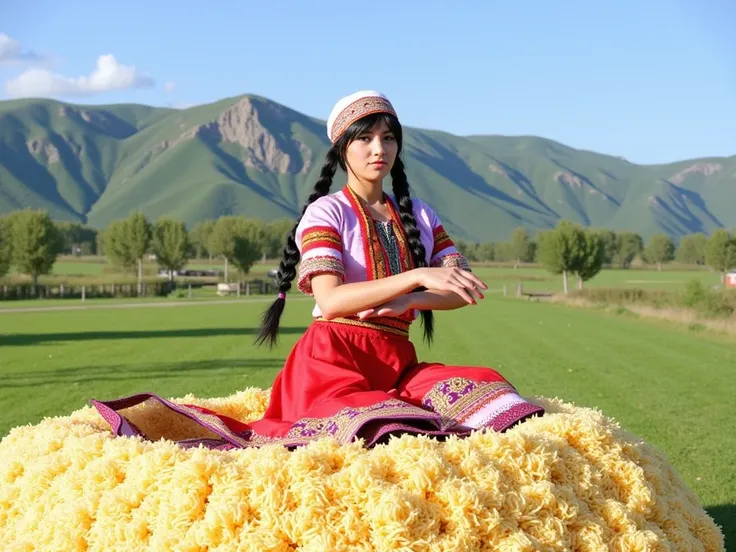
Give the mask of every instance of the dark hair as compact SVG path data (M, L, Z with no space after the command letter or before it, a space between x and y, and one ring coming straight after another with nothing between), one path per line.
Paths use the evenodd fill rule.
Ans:
M414 264L417 268L426 266L426 251L422 242L413 212L413 206L403 163L400 157L403 141L403 131L398 119L390 114L379 113L366 116L353 123L340 137L327 153L320 175L295 224L288 236L279 267L277 279L279 292L285 294L291 289L292 281L296 276L296 267L300 259L300 254L295 239L296 231L301 220L310 204L329 193L336 170L338 166L346 171L345 154L348 145L359 136L382 122L391 130L398 144L397 156L391 171L393 193L398 204L401 222L407 237ZM278 337L278 328L285 304L285 299L278 297L264 313L256 342L259 346L268 340L270 346L274 345ZM434 320L432 311L421 311L425 342L432 343L434 328ZM416 291L425 289L420 287Z

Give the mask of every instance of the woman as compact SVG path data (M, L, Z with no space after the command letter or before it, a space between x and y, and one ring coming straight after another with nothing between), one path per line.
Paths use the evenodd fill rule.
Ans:
M327 134L332 144L319 179L287 241L279 271L279 296L265 313L257 342L274 344L287 295L295 278L298 290L315 298L314 321L294 347L272 386L269 404L263 418L247 425L200 407L177 405L148 394L106 403L92 401L119 434L142 434L117 412L151 397L215 433L214 439L192 439L180 443L184 445L202 444L213 447L254 446L275 443L292 448L326 436L344 443L360 437L370 447L392 434L465 435L474 429L489 427L500 432L535 414L544 413L542 408L523 399L509 382L491 368L419 362L409 335L409 326L420 312L427 342L433 337L433 310L457 309L482 299L485 285L476 277L443 228L435 212L421 200L411 198L401 157L402 129L393 106L385 96L373 91L361 91L339 100L327 120ZM347 173L347 182L340 190L329 193L338 165ZM384 178L391 175L392 196L383 191Z

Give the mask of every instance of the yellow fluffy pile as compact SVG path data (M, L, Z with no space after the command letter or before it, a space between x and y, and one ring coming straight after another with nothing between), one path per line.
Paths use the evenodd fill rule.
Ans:
M722 551L725 545L719 529L661 454L639 441L598 412L553 400L539 399L549 414L520 425L505 433L478 432L467 438L439 442L426 437L403 436L369 450L356 443L344 446L325 440L291 452L276 446L235 451L185 450L165 438L154 442L113 437L101 417L90 407L34 425L15 428L0 443L0 550L7 551L294 551L541 551L662 551L667 550ZM199 404L243 420L257 419L266 408L267 390L249 389L226 398L205 400L190 396L175 400ZM175 440L182 429L172 425L163 411L142 404L131 420L146 431Z

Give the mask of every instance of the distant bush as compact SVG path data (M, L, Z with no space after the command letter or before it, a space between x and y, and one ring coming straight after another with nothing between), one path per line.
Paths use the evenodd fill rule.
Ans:
M674 291L652 290L636 288L591 288L573 291L570 296L581 298L596 303L610 305L645 305L657 308L679 308L692 309L704 317L713 318L728 317L736 313L736 293L729 290L717 290L706 287L699 280L690 280L682 290Z
M636 288L585 288L581 290L576 290L570 293L571 297L577 297L598 303L613 304L644 304L664 307L673 305L673 299L672 294L665 291Z
M736 296L728 291L723 291L706 288L699 280L691 280L686 285L684 290L680 293L679 298L681 305L689 308L693 308L705 316L714 317L731 316L736 308Z

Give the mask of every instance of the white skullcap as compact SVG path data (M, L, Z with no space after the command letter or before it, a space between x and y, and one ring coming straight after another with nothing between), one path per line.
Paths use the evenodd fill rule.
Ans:
M380 112L387 113L397 116L395 111L392 105L386 96L379 92L370 90L366 90L357 92L342 98L335 104L327 120L327 135L331 142L335 143L342 133L353 123L359 119L367 115Z

